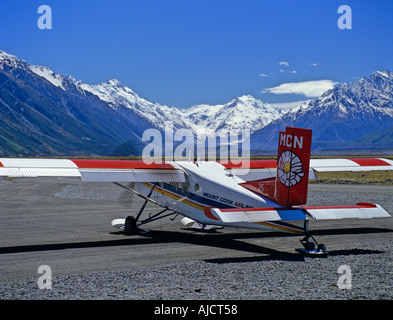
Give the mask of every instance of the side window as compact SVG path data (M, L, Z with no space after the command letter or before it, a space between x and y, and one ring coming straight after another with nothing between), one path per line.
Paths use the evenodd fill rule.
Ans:
M188 182L180 183L180 188L186 190L186 191L190 191L190 183L187 181Z
M188 182L174 182L176 183L171 183L172 186L178 188L178 189L182 189L186 191L190 191L190 183Z

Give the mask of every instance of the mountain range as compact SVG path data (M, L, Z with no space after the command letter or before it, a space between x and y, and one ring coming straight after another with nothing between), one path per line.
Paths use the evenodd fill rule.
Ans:
M174 130L186 129L195 134L203 135L219 131L235 132L244 128L251 130L251 150L253 154L274 153L277 147L277 133L288 125L313 129L313 150L318 151L348 149L393 149L393 74L389 71L376 71L369 76L350 83L344 83L326 92L319 98L308 101L296 108L285 112L281 109L248 95L237 97L222 105L197 105L182 109L151 102L141 97L115 79L111 79L106 82L94 85L82 83L71 76L63 76L44 66L36 66L0 50L0 156L49 156L116 155L120 156L140 155L146 143L142 138L143 131L154 128L163 132L170 120Z
M275 148L279 130L284 130L286 126L304 127L313 130L313 151L340 150L347 153L350 149L358 153L367 150L393 150L392 128L393 124L393 73L389 71L376 71L369 76L350 83L344 83L325 92L321 97L307 102L291 110L281 117L271 122L263 128L253 133L254 139L252 149L256 152Z

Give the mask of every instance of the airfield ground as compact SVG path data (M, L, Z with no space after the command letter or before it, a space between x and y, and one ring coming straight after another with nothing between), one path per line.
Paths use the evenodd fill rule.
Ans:
M212 233L203 233L187 229L180 224L180 216L173 221L168 218L147 225L153 231L142 235L127 236L110 226L110 220L136 213L142 203L140 199L112 184L83 184L75 180L62 179L55 182L38 182L34 180L0 180L0 299L151 299L220 299L271 300L290 299L311 300L328 299L339 300L354 299L393 300L393 218L322 221L311 221L310 226L317 241L325 244L330 254L326 259L315 259L301 256L293 249L301 247L300 236L276 232L226 228ZM373 202L381 205L393 216L393 185L388 181L384 184L328 184L327 177L324 184L309 184L309 205L343 205L361 202ZM52 278L52 289L38 289L37 280L44 274L37 271L42 264L50 267ZM338 273L341 266L349 266L351 273L351 289L340 289L338 282L343 273ZM149 204L146 212L157 212L156 208Z

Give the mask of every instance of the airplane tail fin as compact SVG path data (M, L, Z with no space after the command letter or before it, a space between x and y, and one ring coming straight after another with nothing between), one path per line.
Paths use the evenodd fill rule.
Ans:
M312 130L292 127L287 127L285 131L280 131L278 144L277 171L275 185L274 198L277 203L283 206L302 205L307 204L308 181L310 156L311 152L311 146Z

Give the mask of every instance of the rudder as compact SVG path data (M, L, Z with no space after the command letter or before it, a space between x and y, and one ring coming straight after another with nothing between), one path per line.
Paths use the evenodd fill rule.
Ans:
M312 130L292 127L287 127L285 131L280 131L278 144L277 167L276 181L274 198L277 203L283 206L303 205L307 203L308 181L311 146Z

